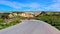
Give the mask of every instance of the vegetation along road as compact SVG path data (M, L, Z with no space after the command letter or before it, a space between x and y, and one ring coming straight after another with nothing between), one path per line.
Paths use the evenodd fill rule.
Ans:
M23 20L22 23L18 24L14 26L9 27L5 29L0 30L0 34L60 34L60 31L52 26L42 21L36 20Z

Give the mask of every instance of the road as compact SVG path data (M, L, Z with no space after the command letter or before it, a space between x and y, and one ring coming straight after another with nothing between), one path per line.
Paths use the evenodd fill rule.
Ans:
M36 20L23 20L22 23L18 24L14 26L12 26L2 30L0 30L0 34L60 34L60 31L55 28L52 26L42 21Z

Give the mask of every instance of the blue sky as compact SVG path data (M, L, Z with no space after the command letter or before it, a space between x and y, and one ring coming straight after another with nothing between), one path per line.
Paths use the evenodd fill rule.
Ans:
M0 11L60 11L60 0L0 0Z

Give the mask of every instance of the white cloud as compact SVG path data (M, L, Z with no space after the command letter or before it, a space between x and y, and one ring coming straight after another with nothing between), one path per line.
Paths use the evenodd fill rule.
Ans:
M12 7L16 9L19 9L24 7L31 8L39 8L40 6L40 4L36 3L23 3L25 4L17 2L16 2L4 1L0 1L0 4L6 5Z
M38 3L31 3L30 2L29 7L34 8L39 8L41 5Z
M53 11L60 11L60 0L54 0L54 3L53 3L47 7L46 8L45 6L46 10L50 11L48 10Z
M60 0L54 0L54 3L53 3L48 6L44 6L43 4L33 2L31 3L23 3L17 2L5 1L0 1L0 4L6 5L13 8L18 9L16 10L20 9L24 7L31 8L29 9L25 9L30 11L31 10L40 10L51 11L49 10L54 11L60 11Z
M4 1L0 1L0 4L6 5L17 9L18 8L20 8L24 6L23 4L16 2Z

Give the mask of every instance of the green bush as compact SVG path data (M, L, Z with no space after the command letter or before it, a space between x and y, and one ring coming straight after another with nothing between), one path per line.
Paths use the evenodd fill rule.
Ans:
M60 23L60 16L46 16L48 15L44 16L40 16L40 15L36 17L35 18L35 19L40 20L41 20L50 24L53 26L54 26L57 28L60 29ZM57 26L59 26L59 27L56 27Z
M0 23L3 23L5 21L2 19L0 19Z
M17 21L13 21L9 23L5 23L4 25L4 23L0 23L0 30L8 27L11 26L15 25L21 22L22 21L15 20Z

